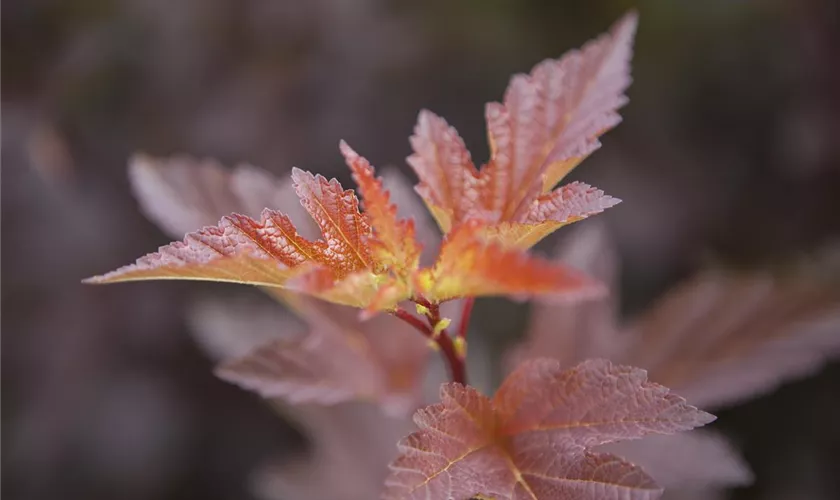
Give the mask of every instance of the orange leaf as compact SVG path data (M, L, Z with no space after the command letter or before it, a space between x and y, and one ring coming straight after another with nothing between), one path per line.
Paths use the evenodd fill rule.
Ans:
M406 160L421 180L416 189L424 200L443 231L448 232L454 223L462 222L476 201L476 186L478 172L471 160L469 151L455 129L442 118L427 110L420 111L414 133L410 140L414 153Z
M475 170L461 137L445 121L428 112L421 113L411 141L415 153L408 160L420 179L417 189L445 233L471 218L478 218L492 225L509 225L497 232L501 243L527 248L563 225L579 220L614 205L617 201L598 192L601 202L581 211L578 201L568 201L566 190L546 195L569 171L599 147L598 137L615 126L621 120L616 110L626 103L624 92L630 82L629 64L637 16L632 12L618 22L609 33L588 44L579 51L571 51L558 60L548 60L536 66L530 75L514 75L505 95L504 103L488 103L486 110L488 136L491 148L491 160L479 171Z
M587 361L569 370L561 370L557 361L542 359L527 362L509 376L491 400L472 388L453 383L442 385L441 402L418 412L414 420L421 429L399 442L401 456L394 461L384 497L388 499L439 498L467 499L477 495L498 499L655 499L662 490L639 468L612 455L589 451L594 446L656 434L671 434L706 424L715 418L691 406L662 386L648 382L644 370L614 365L602 360Z
M600 286L581 273L569 267L552 263L530 255L518 249L511 249L482 237L481 232L484 228L478 221L471 221L456 228L448 235L442 246L438 260L433 268L420 270L415 277L415 291L431 302L441 302L455 298L494 295L528 295L545 294L568 298L602 293Z
M224 281L272 287L293 288L333 302L360 307L370 307L375 300L376 307L389 308L410 294L410 288L404 279L401 286L394 285L394 277L386 273L388 265L372 254L370 240L373 236L368 216L360 214L358 201L352 190L344 190L336 180L327 181L324 177L293 168L292 177L295 189L304 206L321 230L324 239L313 242L300 236L288 216L266 208L259 221L237 214L223 217L219 225L188 234L183 242L176 242L140 259L134 264L104 275L91 278L87 282L100 283L153 279L183 279ZM413 227L403 226L406 236L413 235ZM382 285L388 293L379 290ZM404 242L406 249L411 244Z
M374 235L368 241L377 261L383 266L392 270L402 277L406 277L419 266L419 259L422 248L416 239L413 219L397 219L397 207L390 200L390 193L383 188L381 179L375 177L374 169L367 160L360 156L342 140L340 147L363 199L365 213L374 229Z
M335 274L338 279L354 271L371 268L373 263L366 240L371 231L368 219L360 213L358 200L352 190L344 190L335 178L329 181L321 175L315 175L297 168L292 168L292 176L296 191L302 203L321 230L326 247L321 254L326 264Z
M278 178L269 172L246 164L228 170L212 159L199 160L185 156L175 156L168 158L155 158L142 154L132 156L129 163L128 174L133 192L144 214L167 234L180 240L187 233L206 226L215 225L225 215L236 213L258 218L265 207L288 215L295 224L299 233L307 238L316 238L318 234L314 224L308 218L294 192L294 188L290 178Z
M530 75L518 75L513 77L505 95L504 104L490 103L486 111L491 149L491 160L481 173L480 197L484 208L496 212L501 220L511 220L524 214L535 197L553 187L570 170L600 146L597 138L621 121L616 109L627 103L623 92L630 83L629 66L636 23L636 14L629 14L616 24L610 33L588 44L580 51L572 51L558 60L548 60L536 66Z
M542 195L535 200L522 222L504 222L488 227L485 233L488 237L498 240L506 245L525 249L529 248L559 228L598 213L619 203L618 199L605 195L602 191L580 182L573 182L557 189L550 193Z
M123 267L109 273L85 280L92 283L104 283L156 279L175 279L221 281L269 286L283 286L289 278L299 272L301 263L321 260L325 245L309 242L298 235L288 217L266 208L260 221L236 214L224 217L216 227L208 227L187 235L184 240L161 247L158 252L142 257L134 264Z

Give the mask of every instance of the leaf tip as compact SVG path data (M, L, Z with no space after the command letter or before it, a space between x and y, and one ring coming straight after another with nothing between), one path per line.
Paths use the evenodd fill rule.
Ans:
M359 156L354 149L351 148L347 142L343 138L339 142L339 149L345 158L349 161L355 160Z

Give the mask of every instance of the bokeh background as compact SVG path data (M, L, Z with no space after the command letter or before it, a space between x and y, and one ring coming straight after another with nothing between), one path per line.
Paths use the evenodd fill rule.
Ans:
M212 377L211 363L188 336L183 307L202 285L149 283L103 287L82 287L80 279L121 265L169 240L140 214L126 178L126 159L137 150L160 156L184 152L233 164L244 160L282 175L294 165L348 180L336 146L342 137L377 165L405 166L410 134L419 108L430 108L457 126L478 162L487 159L482 104L500 98L510 76L602 33L626 10L636 6L641 14L629 106L623 110L624 123L605 137L605 146L572 175L626 201L603 215L622 254L623 310L631 316L680 279L711 263L750 268L770 268L821 250L840 237L840 5L832 0L479 1L289 0L6 0L2 8L2 492L6 499L248 499L245 476L260 460L278 451L304 448L304 438L255 397ZM717 425L736 441L757 475L756 485L731 492L734 499L840 499L840 365L835 362L811 377L723 413ZM478 327L503 340L520 309L478 303Z

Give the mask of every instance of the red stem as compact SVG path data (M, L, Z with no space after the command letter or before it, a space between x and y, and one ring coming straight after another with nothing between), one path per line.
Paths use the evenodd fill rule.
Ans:
M433 327L440 319L439 310L437 305L429 307L431 315L427 315L428 322L433 326L428 326L423 323L421 319L400 308L396 309L393 314L419 331L427 338L434 341L439 347L447 363L452 381L466 385L466 381L465 362L458 355L453 342L447 331L444 330L437 335L434 334Z
M458 335L461 339L466 339L467 333L474 304L475 298L471 297L466 299L465 299L464 303L460 322L459 326Z
M398 318L409 324L429 338L433 336L431 330L422 320L411 314L407 311L398 307L393 314Z

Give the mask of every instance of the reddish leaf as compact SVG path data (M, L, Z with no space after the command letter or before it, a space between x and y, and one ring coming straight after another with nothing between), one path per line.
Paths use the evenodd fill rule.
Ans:
M634 342L625 357L648 367L656 380L678 387L696 403L711 407L721 407L772 390L784 381L813 373L828 360L840 355L840 295L837 288L819 283L814 277L798 276L786 278L766 274L730 275L710 270L674 289L627 329Z
M580 297L603 292L600 286L582 274L569 267L553 264L515 249L510 249L496 242L489 242L480 236L481 226L476 220L458 227L448 235L442 246L438 260L433 268L421 270L416 277L416 291L431 302L441 302L455 298L491 295L552 295L562 298Z
M308 241L299 236L291 222L284 214L266 209L259 221L237 214L224 217L216 227L208 227L186 236L183 242L177 242L163 247L157 252L138 259L136 263L87 281L95 283L104 283L152 279L183 279L223 281L271 286L282 286L286 280L300 271L300 265L306 262L315 262L325 254L325 245Z
M505 364L510 371L527 359L549 356L560 361L563 366L572 366L586 359L599 358L618 360L623 348L627 348L627 338L616 329L615 320L619 306L606 295L598 299L582 300L565 304L535 304L531 310L525 342L513 348L507 355ZM567 236L566 243L555 251L555 262L561 262L583 272L602 283L612 291L618 286L617 255L605 227L596 221L590 221L574 230Z
M476 187L478 172L471 160L469 152L455 129L442 118L427 110L420 111L414 135L410 139L414 153L406 160L420 178L420 182L416 188L444 232L449 232L453 224L463 222L477 200Z
M339 278L362 269L371 269L373 262L366 239L371 232L368 218L360 213L358 200L352 190L344 190L335 178L329 181L321 175L315 175L293 167L292 173L295 189L303 204L321 230L324 239L319 254L324 260L330 270Z
M649 369L652 379L678 390L693 403L712 408L743 400L769 390L785 380L815 371L824 361L840 354L840 296L836 288L804 273L784 277L761 273L735 274L712 269L699 274L671 291L626 328L617 324L617 292L595 301L535 307L526 341L512 356L511 365L530 357L554 356L569 365L595 355ZM589 226L587 230L574 236L558 258L615 286L617 272L615 263L597 265L601 271L581 259L582 255L609 255L613 252L601 227Z
M502 222L487 229L487 235L508 245L525 249L529 248L559 228L581 220L618 204L620 200L606 195L600 190L579 182L573 182L537 198L532 204L530 209L522 222Z
M598 136L619 121L615 109L625 101L622 92L629 82L630 45L636 18L630 14L610 34L559 60L539 64L530 76L514 76L503 103L488 105L488 127L492 151L490 164L478 174L456 132L441 119L423 111L412 141L416 154L409 159L422 180L418 189L445 231L472 218L484 221L483 235L457 233L440 252L442 259L430 269L418 270L421 247L416 240L413 222L397 218L396 208L369 164L342 142L342 151L365 198L366 214L361 214L355 194L332 181L293 168L292 176L296 192L321 231L322 240L312 241L299 235L287 215L267 210L259 221L237 214L224 217L219 225L188 234L184 242L171 244L131 265L87 281L97 283L150 279L191 279L238 282L277 288L292 288L332 302L365 308L370 312L387 309L419 293L432 302L473 295L524 294L566 292L583 278L502 249L510 245L526 249L560 226L598 212L618 202L587 186L575 184L543 196L545 175L556 176L557 165L576 163L595 148ZM215 187L209 199L226 191ZM490 244L477 241L483 237L498 242Z
M223 218L219 225L188 234L184 241L162 247L158 252L139 259L137 263L87 281L95 283L103 283L149 279L190 279L234 282L274 287L291 287L333 302L355 306L388 309L411 293L407 282L397 283L388 272L388 266L371 254L370 241L373 237L368 217L359 212L359 204L353 192L343 188L336 182L295 169L292 173L295 189L304 206L320 229L324 239L313 242L300 236L288 216L272 210L264 210L262 219L257 221L243 215L234 214ZM413 237L413 230L404 234Z
M332 407L300 405L282 408L283 415L293 420L311 440L310 448L305 456L288 458L263 466L251 477L255 497L266 500L370 500L378 497L382 490L383 483L388 474L388 463L394 459L397 453L395 443L410 431L411 421L406 418L393 418L383 414L372 405L363 403L343 403Z
M415 228L417 235L416 240L422 243L422 250L420 260L420 264L424 266L431 265L438 254L441 241L441 233L429 216L429 213L422 200L414 190L412 182L396 168L387 168L382 170L383 186L391 194L391 199L397 203L398 210L397 215L402 218L409 218L415 220Z
M531 360L511 374L493 398L489 399L471 388L452 383L444 385L441 390L442 402L417 412L414 420L421 429L400 442L401 456L393 463L384 498L442 498L465 499L478 495L499 499L629 499L657 499L661 491L641 469L612 455L590 452L590 447L611 442L639 438L652 433L667 434L690 429L710 422L714 417L686 404L684 400L661 386L648 382L644 371L595 359L563 372L555 360Z
M346 500L367 500L379 494L388 471L387 464L396 457L395 442L410 431L411 421L404 416L416 409L429 352L422 337L405 324L388 315L378 316L367 322L360 322L354 310L297 296L292 305L312 330L304 337L305 326L277 306L226 300L202 301L190 313L190 323L199 342L219 358L229 360L227 376L237 383L262 387L278 396L272 403L284 417L293 421L310 440L310 450L305 456L293 457L264 466L254 474L252 484L258 498L292 500L340 498ZM271 341L266 335L271 335L279 345L286 341L305 343L304 339L323 339L321 345L329 350L314 348L305 353L326 369L320 376L287 380L285 376L293 374L281 357L279 365L261 366L258 371L237 371L234 365L249 363L248 352ZM284 402L298 399L307 392L327 385L342 388L348 400L324 406L325 401L313 397L312 404L295 404L288 407ZM287 382L301 384L286 393L272 392ZM351 400L363 392L375 404ZM352 365L344 357L347 353L359 362ZM292 359L292 366L300 368L306 376L305 368ZM309 387L302 385L306 381L313 382Z
M714 498L715 490L749 484L753 481L751 471L726 438L719 434L703 429L672 435L650 436L642 440L614 443L597 448L598 450L616 454L643 468L666 490L666 497L683 493L706 493L698 498L706 499Z
M310 332L306 336L300 327L250 349L236 349L237 357L227 356L216 372L220 377L269 398L279 398L294 404L301 403L333 404L344 401L361 400L376 402L390 414L405 414L416 408L429 351L422 336L392 316L382 315L361 323L353 309L300 297L292 302L296 312L306 322ZM201 331L201 340L210 340L213 345L232 345L229 339L240 338L254 328L264 328L289 329L289 321L262 308L226 308L221 318L211 314L212 324L197 314L206 314L210 308L202 307L193 317L193 322Z
M620 20L609 33L586 45L579 51L572 51L558 60L548 60L536 66L530 75L514 75L505 95L504 104L490 103L486 111L491 148L491 161L482 173L481 197L485 208L498 212L504 221L523 214L537 195L551 189L571 169L600 146L597 137L614 127L621 120L616 110L628 101L623 94L630 82L630 61L637 18L634 12Z
M173 238L182 238L185 234L206 226L215 225L222 217L235 212L257 219L266 207L289 215L302 235L309 239L317 236L317 231L306 214L296 197L291 179L280 179L268 172L249 165L241 165L231 170L226 169L214 160L198 160L183 156L167 158L153 158L146 155L135 155L130 161L128 171L132 189L145 215Z
M618 324L617 264L613 249L603 228L589 223L573 234L558 258L607 283L614 291L609 297L576 303L534 307L525 342L510 354L506 365L514 366L526 359L551 355L567 367L590 357L602 357L648 369L651 379L672 387L694 404L716 408L757 396L792 378L803 376L817 369L827 360L840 355L840 296L835 288L822 284L814 277L801 273L782 278L763 273L732 274L721 271L706 271L674 289L626 328ZM710 488L749 483L746 466L736 460L707 462L707 466L679 469L678 464L705 462L702 456L668 459L667 454L678 449L677 445L656 449L656 443L643 442L622 444L622 449L629 450L631 459L638 455L663 457L648 470L656 479L668 484L684 484L692 477L705 477ZM821 266L821 272L825 275L829 266ZM726 462L730 467L717 467Z
M494 225L502 225L495 234L503 242L527 248L563 225L602 211L618 202L593 189L585 194L578 192L590 187L567 188L547 194L568 172L600 146L597 138L621 121L616 110L626 103L625 91L630 82L630 62L637 15L629 14L616 24L610 33L586 45L582 50L570 52L558 60L548 60L536 66L530 75L513 76L503 103L488 103L486 114L491 153L490 163L477 172L461 139L445 121L428 112L421 112L412 142L414 153L408 160L420 179L418 190L445 233L470 218L479 218Z
M394 271L405 280L419 265L419 259L422 248L416 239L413 220L397 219L397 207L391 202L389 192L383 188L382 179L376 178L373 168L368 161L361 157L342 140L340 147L364 201L365 214L370 220L375 230L370 242L371 250L380 264L386 268Z
M298 318L288 310L267 299L255 300L251 297L226 297L222 298L205 297L197 299L188 307L186 319L192 336L200 348L215 362L243 357L259 347L278 340L291 340L299 337L308 330L303 318Z

